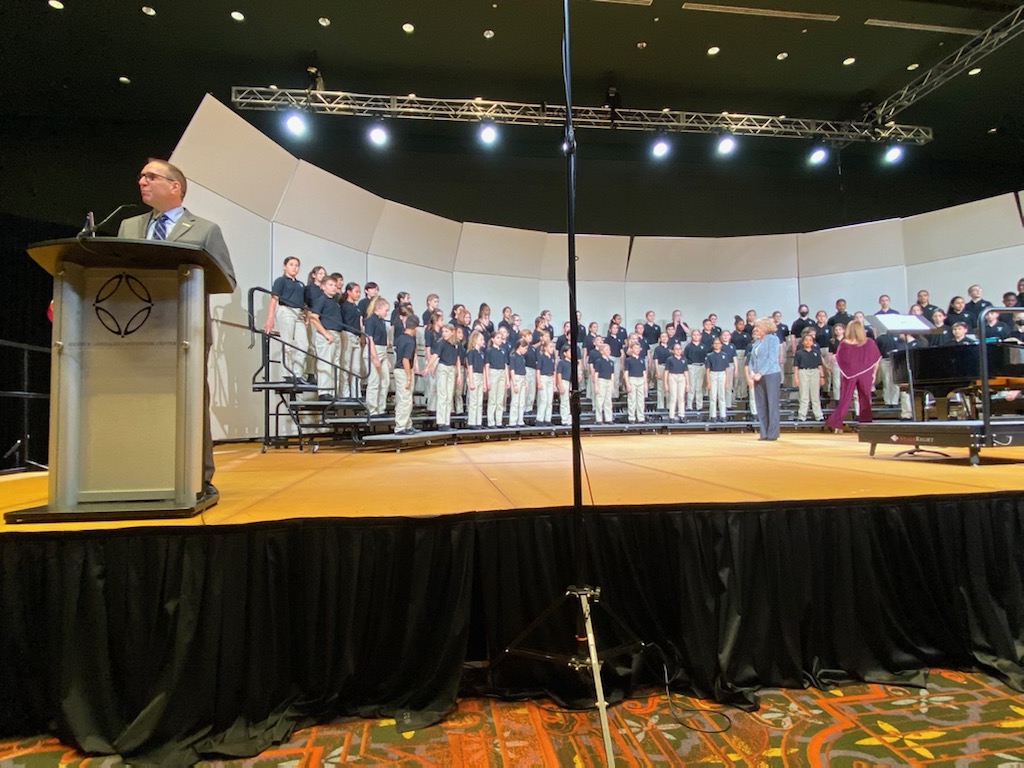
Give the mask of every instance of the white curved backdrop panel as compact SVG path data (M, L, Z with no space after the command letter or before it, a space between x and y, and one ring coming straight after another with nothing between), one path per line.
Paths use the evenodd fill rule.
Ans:
M256 437L262 433L262 398L251 392L250 380L259 365L259 349L248 350L245 303L251 286L270 287L287 255L301 258L303 276L316 264L342 273L347 281L380 283L381 294L393 303L399 290L409 291L420 313L428 293L437 293L446 315L454 302L464 303L474 315L481 301L490 304L495 322L508 304L529 328L541 309L551 309L557 331L567 317L567 235L455 221L386 200L298 159L211 97L205 97L171 157L191 179L187 205L199 215L221 223L240 282L235 294L211 299L215 324L214 350L210 365L215 439ZM629 329L651 308L662 325L676 308L692 326L714 311L722 328L732 327L732 316L754 309L760 316L779 309L790 324L800 302L833 313L836 298L847 298L849 311L875 312L879 293L889 293L896 308L906 310L920 288L929 289L933 303L943 305L974 282L985 286L985 296L996 303L1024 274L1024 230L1015 195L1009 194L918 216L806 233L728 238L681 238L577 235L577 301L585 322L596 321L603 332L613 314L620 313ZM256 304L257 326L265 319L266 302Z

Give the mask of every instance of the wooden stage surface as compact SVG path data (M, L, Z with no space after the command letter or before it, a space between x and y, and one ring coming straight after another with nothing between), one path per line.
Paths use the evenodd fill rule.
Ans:
M323 449L316 453L281 448L261 453L259 444L241 443L218 445L216 484L221 494L221 503L190 519L48 524L0 524L0 533L64 530L93 530L146 525L225 525L313 517L395 517L568 506L572 503L570 439L566 437L489 442L427 448L397 453L359 453L346 449ZM778 442L760 442L754 434L716 433L673 435L644 434L584 437L583 446L586 471L583 501L599 505L747 502L983 493L1004 490L1024 490L1024 448L985 449L978 467L969 466L967 449L948 449L951 458L924 457L894 458L899 448L881 444L874 459L855 434L784 433ZM45 472L0 476L0 512L46 504L47 480Z

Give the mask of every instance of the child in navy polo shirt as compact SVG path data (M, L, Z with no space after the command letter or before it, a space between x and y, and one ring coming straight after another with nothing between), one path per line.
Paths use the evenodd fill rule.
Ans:
M633 341L628 348L628 354L624 360L623 373L627 395L627 420L631 423L645 422L646 372L646 361L641 355L641 346L638 341Z
M703 408L705 377L705 361L707 354L710 350L701 344L702 331L694 330L691 334L691 340L683 352L690 372L689 387L687 394L687 405L695 410L698 415Z
M535 423L538 426L551 426L554 386L554 377L556 365L554 342L549 338L547 332L543 331L543 340L537 356L537 403Z
M306 366L306 356L309 343L309 334L306 327L305 312L305 286L297 277L300 266L300 260L292 255L284 260L284 273L273 282L266 320L263 328L264 332L270 334L276 328L280 339L288 344L283 349L282 361L286 372L284 379L297 382L304 378Z
M472 429L480 429L482 422L482 413L484 394L487 389L487 384L484 374L485 363L483 334L479 331L474 331L470 334L466 360L468 389L467 426Z
M395 365L395 435L418 433L418 429L413 428L411 419L414 381L416 373L416 336L419 320L414 314L405 319L406 326L405 331L396 338L394 344L396 360Z
M728 354L722 351L722 341L716 337L712 341L712 350L705 359L706 381L710 399L709 416L710 421L726 422L727 418L725 389L727 370L730 364L730 359Z
M488 398L488 426L492 428L498 428L502 426L509 372L507 368L505 353L503 347L505 337L503 331L495 331L491 336L491 346L485 351L485 378L487 382Z
M386 414L387 398L390 382L390 362L387 351L387 341L388 331L384 318L387 314L388 304L386 299L379 297L371 302L371 314L367 317L365 325L365 360L368 373L366 392L366 405L370 416L380 416Z
M656 389L657 397L657 408L660 410L665 408L665 389L663 377L663 368L665 361L671 354L668 342L668 332L662 331L659 335L658 343L653 347L651 355L651 372L653 383Z
M565 426L572 423L571 417L570 398L572 376L571 347L567 347L562 350L562 357L558 362L555 377L555 384L559 397L559 408L561 425Z
M442 325L441 338L437 343L437 357L435 361L436 391L436 422L439 429L450 429L454 390L462 386L462 363L460 355L461 345L457 345L454 325Z
M612 381L615 369L608 344L604 342L597 342L596 350L600 356L595 359L592 365L594 383L593 381L595 419L595 423L611 423L613 419L612 414L611 393Z
M516 427L526 426L524 419L526 400L526 387L527 371L525 363L525 355L529 345L526 339L518 338L515 347L509 356L509 365L511 376L511 392L509 418L509 425Z
M824 383L824 370L821 352L814 340L816 334L812 328L808 328L801 336L800 346L794 354L793 364L799 389L798 422L806 419L809 407L812 411L815 421L823 421L820 398L821 388Z
M668 407L668 421L681 422L685 420L686 397L689 381L688 365L682 355L682 345L677 341L673 341L671 347L671 355L665 360L663 377Z

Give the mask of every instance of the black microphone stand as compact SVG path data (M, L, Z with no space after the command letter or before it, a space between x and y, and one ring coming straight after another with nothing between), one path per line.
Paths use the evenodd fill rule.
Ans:
M570 397L573 492L572 524L573 528L573 557L576 583L570 586L511 642L504 650L505 657L512 655L565 664L575 670L589 669L593 678L597 706L600 716L607 766L614 766L615 762L605 696L601 676L601 667L603 660L620 654L642 650L645 646L606 605L603 609L623 631L627 639L625 643L599 654L592 621L592 605L600 601L600 587L588 585L586 562L586 535L582 491L582 450L580 426L581 398L579 368L580 333L577 319L575 217L576 195L576 143L572 117L569 0L563 0L563 30L562 53L566 111L563 149L566 156L567 198L567 232L568 254L567 274L570 328L570 362L572 373ZM580 611L577 617L576 638L579 654L569 656L522 647L525 640L566 602L577 600Z

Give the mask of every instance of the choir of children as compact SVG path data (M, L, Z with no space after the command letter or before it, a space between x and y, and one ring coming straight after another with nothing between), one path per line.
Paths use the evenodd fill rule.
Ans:
M579 326L578 370L572 371L571 326L567 321L555 340L549 309L537 316L530 330L520 330L520 318L506 305L496 329L490 318L490 306L482 303L475 322L464 305L456 304L446 324L436 294L428 295L421 323L406 292L399 293L389 323L385 320L390 305L373 282L361 287L317 266L309 274L308 286L297 280L300 260L291 256L284 261L284 274L274 283L264 329L287 340L284 361L287 379L297 381L315 371L320 399L361 398L365 379L365 404L370 416L385 416L393 383L396 434L413 434L412 413L414 393L419 392L438 429L452 429L452 413L462 413L464 395L467 428L502 428L507 413L509 427L525 427L527 413L534 412L534 425L551 427L556 397L561 425L571 423L569 401L574 376L591 402L596 424L613 422L613 404L621 388L625 393L627 423L642 423L648 418L647 397L653 393L658 412L667 411L668 422L684 422L688 412L706 422L727 422L728 409L747 398L752 379L745 364L756 310L735 317L733 331L720 329L713 314L691 331L677 309L662 330L652 310L627 334L620 315L613 315L603 337L596 322ZM831 319L823 309L811 321L808 305L801 304L792 334L777 311L773 317L780 343L780 364L792 355L793 382L799 393L797 420L823 421L821 392L838 397L839 380L834 357L849 319L862 320L871 335L871 321L860 312L850 316L841 298ZM939 330L921 339L878 331L877 342L883 354L910 346L976 343L980 313L992 305L981 298L981 286L969 288L970 303L956 295L947 312L929 303L928 291L920 291L909 313L929 315ZM1009 313L989 313L983 335L994 341L1024 343L1024 317L1017 294L1008 291L1003 298ZM884 403L906 409L885 360L882 365ZM888 295L882 295L878 315L894 313ZM707 419L703 419L705 392L708 396Z

